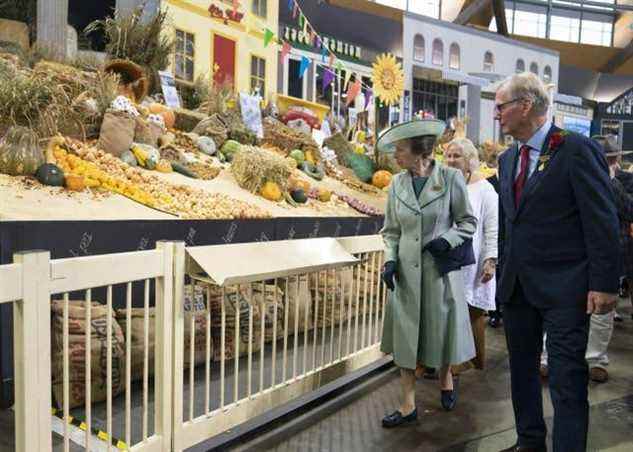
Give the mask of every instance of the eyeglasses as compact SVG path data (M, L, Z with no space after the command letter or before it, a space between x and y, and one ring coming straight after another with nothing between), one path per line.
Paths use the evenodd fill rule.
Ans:
M509 101L499 104L495 105L495 107L494 108L496 113L502 113L504 107L511 104L521 100L521 98L516 98Z

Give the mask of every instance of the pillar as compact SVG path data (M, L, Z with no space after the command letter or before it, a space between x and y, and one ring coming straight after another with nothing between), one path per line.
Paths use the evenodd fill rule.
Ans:
M37 42L38 46L51 52L52 56L58 58L66 58L68 14L68 0L38 0L37 5Z

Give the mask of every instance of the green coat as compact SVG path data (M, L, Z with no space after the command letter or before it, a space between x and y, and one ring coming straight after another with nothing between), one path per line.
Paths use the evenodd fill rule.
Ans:
M436 163L418 199L416 199L410 173L405 171L394 176L389 192L382 235L385 243L385 261L396 261L398 278L387 302L381 348L383 352L392 354L398 367L414 369L417 362L434 367L465 362L475 356L475 352L468 311L464 295L461 271L454 271L442 277L438 273L434 259L428 251L422 252L423 247L434 238L441 237L447 240L453 248L475 233L477 221L471 210L464 179L460 171Z

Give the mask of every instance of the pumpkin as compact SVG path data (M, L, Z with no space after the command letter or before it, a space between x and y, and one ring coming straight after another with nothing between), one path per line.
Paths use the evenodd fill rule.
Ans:
M304 152L298 149L297 149L290 151L289 157L293 158L297 163L297 166L304 162L306 158Z
M235 154L241 148L241 144L234 140L227 140L223 145L221 149L222 154L226 157L227 161L232 161L234 153Z
M171 129L174 127L176 119L175 114L170 108L162 104L158 103L151 103L148 108L150 113L159 115L163 118L166 128Z
M45 164L45 158L44 154L38 145L37 137L30 129L19 126L13 126L0 141L0 173L8 174L12 176L25 175L34 175L41 165Z
M324 176L324 172L322 167L317 166L311 163L307 160L300 165L301 172L302 171L309 176L316 180L322 180Z
M313 154L312 151L307 151L304 153L305 161L306 161L314 165L316 162Z
M381 189L387 187L391 183L392 177L391 173L385 170L379 170L374 173L372 177L372 184L376 187Z
M86 185L84 177L77 175L70 174L65 177L65 184L67 189L73 191L81 191L85 189Z
M331 200L332 192L329 190L321 188L319 188L318 191L318 196L320 201L323 202L328 202Z
M274 182L268 181L263 186L260 193L265 199L276 202L282 199L282 193L278 185Z
M297 177L291 177L289 180L289 187L292 189L301 189L306 193L310 191L310 185L308 181L301 179Z
M135 156L130 150L123 152L119 158L130 166L134 167L138 166L138 162L136 157Z
M56 165L51 163L47 163L39 167L36 173L36 177L38 181L44 185L51 186L63 186L65 179L63 171Z
M148 109L150 114L161 114L164 112L169 110L169 107L166 106L162 104L155 102L149 105Z
M307 202L307 197L303 189L298 188L300 189L293 189L290 193L291 196L294 201L302 204Z

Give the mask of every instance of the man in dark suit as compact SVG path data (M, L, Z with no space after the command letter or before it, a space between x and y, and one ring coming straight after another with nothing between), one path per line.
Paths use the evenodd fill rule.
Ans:
M504 322L510 361L512 396L518 439L517 444L505 451L537 452L546 451L546 427L543 419L542 396L539 366L543 332L547 332L547 346L549 353L549 383L554 412L553 444L556 452L580 452L586 450L588 419L587 383L588 371L585 359L590 313L607 313L613 309L618 286L618 219L606 161L597 144L579 134L569 133L551 125L547 116L549 97L541 81L532 73L515 74L502 83L496 94L495 112L504 133L513 136L517 142L501 156L499 165L500 205L503 210L505 235L503 267L497 293L504 307Z

